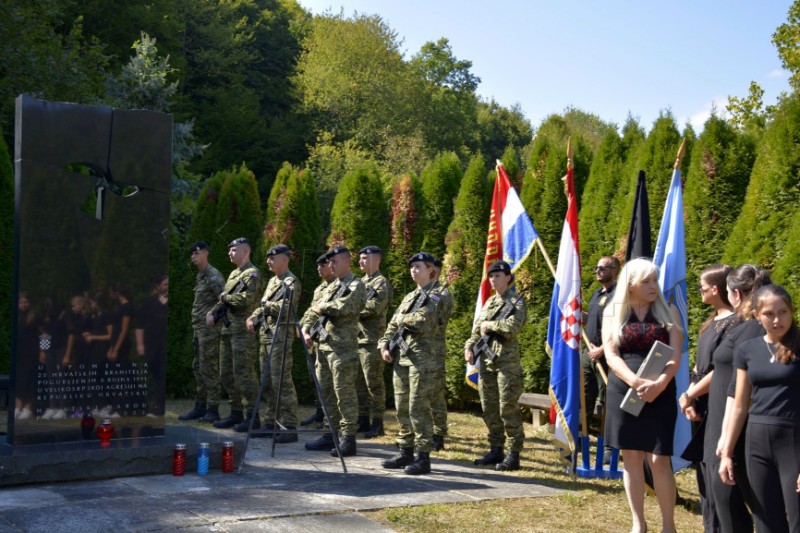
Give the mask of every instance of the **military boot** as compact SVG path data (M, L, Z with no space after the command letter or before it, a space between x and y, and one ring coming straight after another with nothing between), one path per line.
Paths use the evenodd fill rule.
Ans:
M273 430L275 429L275 425L273 423L269 423L265 422L265 423L259 430L255 430L251 432L251 438L273 438Z
M315 423L319 423L323 421L324 417L324 413L321 407L318 407L315 412L310 416L300 422L300 426L307 426Z
M257 411L254 416L253 411L249 411L245 419L234 427L235 431L240 433L247 432L250 428L250 421L252 417L253 419L252 430L260 429L261 425L259 417Z
M298 433L294 432L289 432L287 433L280 433L274 436L274 442L279 444L297 442L298 440ZM285 430L294 430L297 428L293 426L286 426Z
M213 425L216 428L225 429L230 428L235 426L243 421L243 410L232 410L228 417L224 419L214 422Z
M506 455L502 462L495 464L495 471L512 471L519 470L520 466L520 456L519 452L509 451Z
M427 474L431 472L429 452L419 452L416 460L415 460L409 465L404 468L404 472L409 475L416 475Z
M212 423L216 422L220 420L219 410L218 406L214 405L215 406L208 406L206 410L205 415L198 421L204 423Z
M432 451L436 452L441 451L445 449L444 440L444 435L433 435L432 439L433 445Z
M334 444L333 438L331 433L324 433L319 439L305 443L305 449L312 451L330 451Z
M357 433L362 433L366 432L370 430L370 421L369 416L358 416L357 422L358 424Z
M414 448L401 448L399 455L383 461L381 464L383 468L390 469L398 469L403 468L411 464L414 460Z
M339 451L342 457L355 456L357 451L356 446L356 436L342 436L339 441ZM337 451L335 447L330 451L332 457L339 457L340 455Z
M502 446L492 446L489 452L485 454L483 458L474 460L474 465L482 466L487 465L491 465L496 464L502 462L504 458Z
M383 421L381 418L374 418L372 421L372 425L371 429L364 434L364 439L371 439L385 434L384 430Z
M188 421L198 419L203 417L206 413L206 405L203 403L195 402L194 408L188 412L178 417L179 421Z

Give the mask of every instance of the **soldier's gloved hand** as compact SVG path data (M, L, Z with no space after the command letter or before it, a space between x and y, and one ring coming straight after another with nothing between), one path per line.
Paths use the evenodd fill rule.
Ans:
M384 348L381 351L382 359L383 357L384 361L389 363L393 362L393 358L390 353L388 349Z
M465 353L465 361L470 364L473 365L475 361L475 357L473 352L471 348L465 348L464 355Z

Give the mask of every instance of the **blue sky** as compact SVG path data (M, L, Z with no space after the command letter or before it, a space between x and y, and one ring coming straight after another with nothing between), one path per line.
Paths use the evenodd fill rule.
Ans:
M790 0L678 0L670 2L608 0L604 2L553 0L496 0L492 2L468 0L298 0L314 14L343 9L347 17L356 12L380 15L398 34L408 58L426 42L445 37L449 40L456 58L473 61L472 72L482 80L477 92L486 99L493 98L505 107L518 103L535 128L550 114L561 112L571 105L621 125L630 112L648 131L661 110L671 110L680 126L690 121L699 133L713 105L723 113L729 95L746 96L751 81L757 81L765 91L764 102L772 105L782 91L788 91L787 75L770 40L776 28L786 21Z

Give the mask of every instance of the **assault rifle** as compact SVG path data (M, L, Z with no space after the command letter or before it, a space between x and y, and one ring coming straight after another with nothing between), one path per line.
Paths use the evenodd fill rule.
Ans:
M222 303L220 307L215 310L212 315L213 321L215 325L221 320L226 328L230 325L230 320L228 316L228 313L231 306L227 303ZM229 294L237 294L246 291L247 286L244 280L240 279L238 283L233 288Z
M490 332L481 336L477 342L473 345L472 350L476 358L483 353L487 361L493 361L498 355L491 349L491 343L496 337L496 333ZM489 320L503 320L509 318L514 312L517 304L522 298L521 294L514 302L506 301L503 306L498 309Z
M270 334L270 329L267 324L266 316L263 312L252 321L254 330L258 332L259 328L263 327L266 334ZM284 298L285 293L287 288L286 284L282 282L280 288L271 295L267 302L276 302Z
M325 341L329 334L326 329L326 327L330 319L327 315L321 315L311 327L309 334L312 339L318 338L319 341ZM338 298L343 297L350 293L349 288L345 284L340 282L340 286L336 291L332 293L324 303L330 302Z
M404 337L407 332L407 328L404 326L399 326L389 342L388 351L392 354L396 349L400 349L398 355L403 356L408 351L409 347ZM426 303L430 293L435 287L431 287L427 292L423 291L421 295L417 294L415 298L407 307L403 314L412 313L417 311L423 307Z

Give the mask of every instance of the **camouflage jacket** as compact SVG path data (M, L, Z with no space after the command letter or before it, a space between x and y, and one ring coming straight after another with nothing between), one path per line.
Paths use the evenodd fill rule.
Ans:
M515 360L519 362L519 349L518 336L527 318L527 312L524 300L511 290L507 290L503 295L493 294L484 305L470 337L465 344L465 348L471 348L481 337L480 327L483 322L488 322L488 333L491 338L490 347L497 357L494 364L501 364L507 361ZM505 319L492 319L504 306L509 301L514 307L513 313ZM487 367L494 363L486 361Z
M436 323L439 302L441 297L432 291L434 282L408 293L404 298L391 319L383 336L378 343L381 350L388 349L391 340L400 328L405 328L404 338L409 347L407 352L401 355L396 350L392 355L401 366L414 366L419 369L432 370L436 368L434 351L435 347Z
M376 271L373 275L365 275L361 280L365 287L367 296L365 304L359 315L359 331L358 340L359 344L365 344L375 346L386 328L386 316L392 296L392 288L386 277Z
M262 286L260 271L249 261L238 268L233 270L230 274L223 290L224 295L219 298L229 306L228 316L232 327L244 327L245 319L252 314L253 310L257 307ZM244 291L232 292L239 285L240 281L244 284ZM212 312L223 305L218 301L212 309Z
M251 315L250 319L257 320L263 316L265 320L266 332L263 324L257 331L261 338L266 341L276 334L277 319L284 299L284 295L281 286L291 289L291 305L295 312L299 300L301 287L298 278L288 269L283 275L270 278L259 305ZM293 317L288 306L284 308L284 314L281 318L281 324L292 323ZM294 335L293 331L289 334Z
M224 286L224 279L221 273L215 268L209 264L204 271L198 271L196 277L196 281L194 289L194 299L192 307L192 326L195 328L201 328L208 327L206 323L206 315L215 305L218 301L219 295L223 292Z

